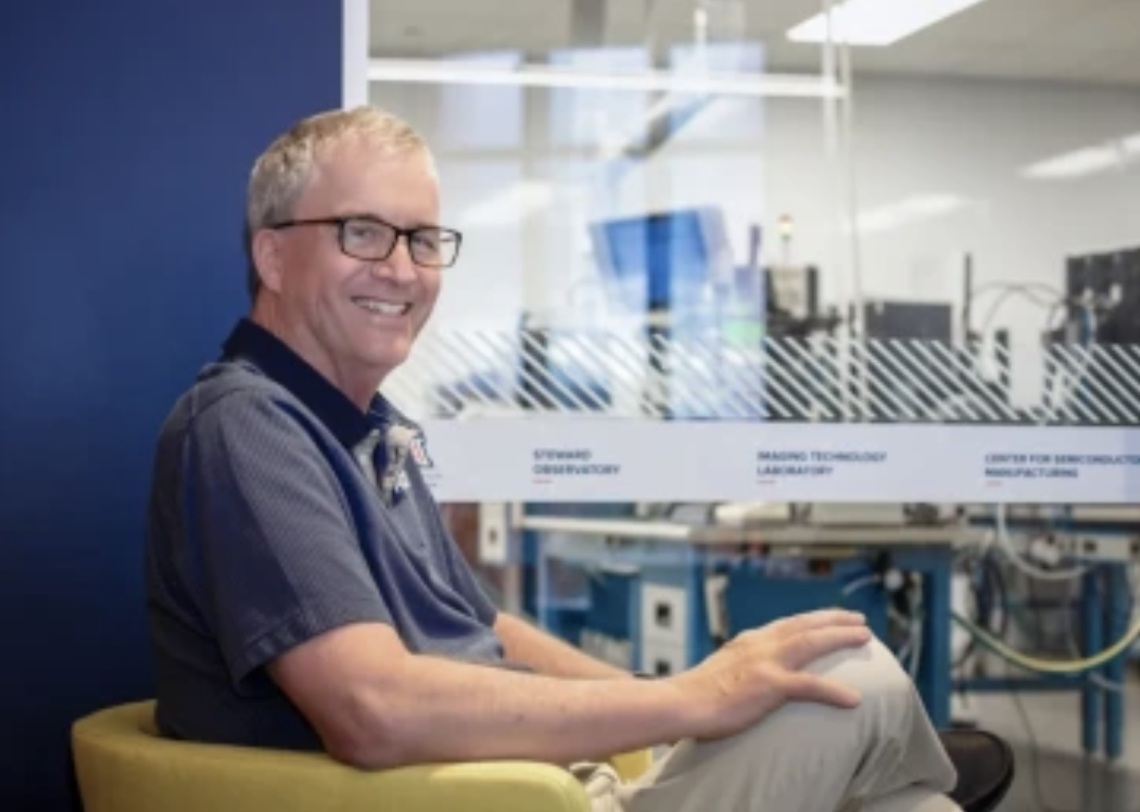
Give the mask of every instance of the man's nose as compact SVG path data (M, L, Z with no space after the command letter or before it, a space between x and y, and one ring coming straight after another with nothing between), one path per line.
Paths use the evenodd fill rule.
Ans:
M415 264L412 259L409 246L406 237L402 236L396 240L396 244L388 258L373 264L373 273L379 277L388 278L400 283L408 283L414 281L417 275Z

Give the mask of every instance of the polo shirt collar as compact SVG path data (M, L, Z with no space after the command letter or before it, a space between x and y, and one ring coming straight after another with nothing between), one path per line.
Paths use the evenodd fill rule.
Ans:
M363 413L349 398L274 334L247 318L242 318L223 345L225 359L245 359L293 394L326 426L346 449L353 449L372 431L394 421L409 423L377 393L373 398L367 413Z

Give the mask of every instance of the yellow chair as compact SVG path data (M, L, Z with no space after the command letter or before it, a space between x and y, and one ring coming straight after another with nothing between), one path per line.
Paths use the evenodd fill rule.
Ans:
M145 701L103 709L75 722L72 729L72 745L79 788L85 812L448 812L589 812L589 803L581 784L565 769L533 762L506 761L414 766L376 772L361 771L342 765L326 755L174 741L157 736L153 721L154 701ZM634 778L650 766L651 754L648 750L617 757L610 761L623 778Z

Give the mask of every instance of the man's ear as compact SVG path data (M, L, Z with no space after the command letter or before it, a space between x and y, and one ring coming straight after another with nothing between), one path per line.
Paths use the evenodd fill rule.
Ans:
M275 230L263 229L256 232L252 239L251 254L254 265L260 277L262 287L275 293L280 293L283 267L280 249L280 235Z

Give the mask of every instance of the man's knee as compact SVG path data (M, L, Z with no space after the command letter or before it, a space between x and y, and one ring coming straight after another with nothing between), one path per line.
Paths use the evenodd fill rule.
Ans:
M904 729L913 717L918 700L912 682L895 657L879 640L874 639L865 646L836 652L812 663L805 670L831 679L857 690L861 697L860 705L854 710L840 709L811 702L793 702L778 711L759 725L785 741L795 741L815 747L844 749L854 743ZM786 731L792 738L782 738Z
M908 704L916 701L913 683L891 651L878 638L873 638L869 643L857 649L839 651L818 660L808 667L809 671L838 681L859 691L865 704L874 706Z
M861 695L860 706L852 711L812 702L792 702L778 710L752 729L749 735L761 738L757 745L768 751L777 741L784 750L834 752L859 751L870 743L885 738L897 738L909 729L919 703L913 684L894 656L877 638L861 648L836 652L812 663L806 670L855 688Z
M735 750L744 739L748 762L759 775L769 776L783 772L798 775L812 774L812 780L824 784L829 781L848 781L860 770L888 770L902 758L901 749L905 748L917 704L917 698L910 680L890 651L876 639L861 648L838 652L818 660L805 669L854 688L861 693L862 701L857 709L842 709L815 702L797 701L786 704L735 740L721 740L703 745L699 748L703 758L714 758L722 751ZM869 780L864 774L862 787Z

